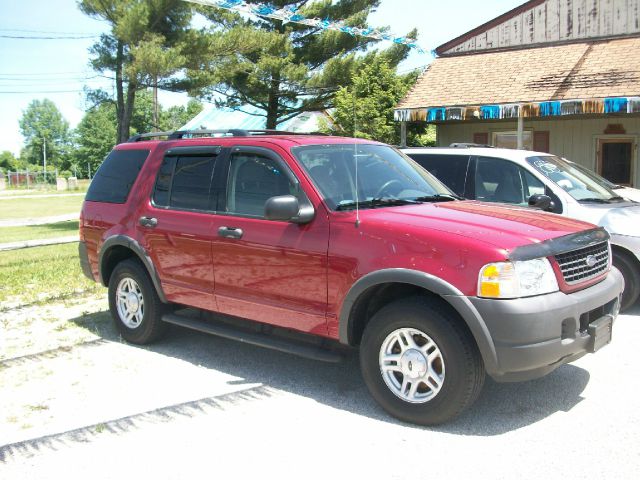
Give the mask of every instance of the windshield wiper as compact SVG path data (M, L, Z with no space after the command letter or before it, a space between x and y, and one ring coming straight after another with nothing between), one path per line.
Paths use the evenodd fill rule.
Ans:
M463 200L463 198L457 195L453 194L435 194L433 195L429 195L419 197L412 199L419 202L438 202L458 200Z
M591 203L601 203L605 204L610 203L610 200L616 198L622 198L620 197L613 197L609 199L606 199L594 197L591 197L587 198L579 199L578 202Z
M392 206L396 206L421 203L413 199L384 198L373 198L371 199L358 202L358 208L370 208ZM337 205L336 210L346 210L353 209L357 206L355 201L348 201Z

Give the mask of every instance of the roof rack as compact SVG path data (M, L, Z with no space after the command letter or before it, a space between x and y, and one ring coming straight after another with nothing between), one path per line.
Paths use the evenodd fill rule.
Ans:
M213 130L181 130L170 132L156 132L140 134L135 135L128 139L128 143L132 143L158 137L166 136L168 140L174 140L186 138L203 137L229 136L238 137L243 137L265 135L320 135L325 136L328 134L317 132L304 133L269 129L263 130L229 129L215 129Z
M448 146L451 148L470 148L474 147L489 148L495 148L494 146L486 144L468 143L453 143Z

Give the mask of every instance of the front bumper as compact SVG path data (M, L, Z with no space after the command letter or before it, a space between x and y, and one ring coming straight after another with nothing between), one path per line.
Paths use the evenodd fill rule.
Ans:
M559 292L533 297L508 300L499 300L468 297L485 323L495 347L497 365L487 372L497 381L520 381L533 379L545 375L561 365L575 360L601 346L601 327L604 322L610 326L608 318L614 319L619 309L619 298L625 284L619 271L614 267L603 281L586 289L569 294Z

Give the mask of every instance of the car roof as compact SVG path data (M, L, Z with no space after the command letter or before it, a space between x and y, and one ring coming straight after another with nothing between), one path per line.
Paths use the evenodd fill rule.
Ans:
M481 147L407 147L400 150L406 154L460 155L494 157L508 159L520 163L525 162L527 158L535 156L552 156L553 154L542 152L501 148Z

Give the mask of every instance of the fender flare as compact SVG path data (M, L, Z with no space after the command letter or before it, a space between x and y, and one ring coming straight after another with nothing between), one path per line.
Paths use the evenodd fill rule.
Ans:
M152 260L146 251L136 240L124 235L114 235L106 239L101 246L98 258L98 268L100 281L104 286L108 286L103 276L103 266L105 254L114 246L124 246L133 252L145 267L155 288L160 299L164 303L168 303L160 281L160 279Z
M395 268L381 270L367 274L354 283L345 297L339 316L339 339L341 344L352 345L352 326L354 305L362 294L371 287L388 283L403 283L423 288L439 296L444 300L458 313L470 330L475 340L483 359L487 372L497 371L498 364L495 346L488 329L480 314L466 296L455 287L442 279L424 272L408 269Z

